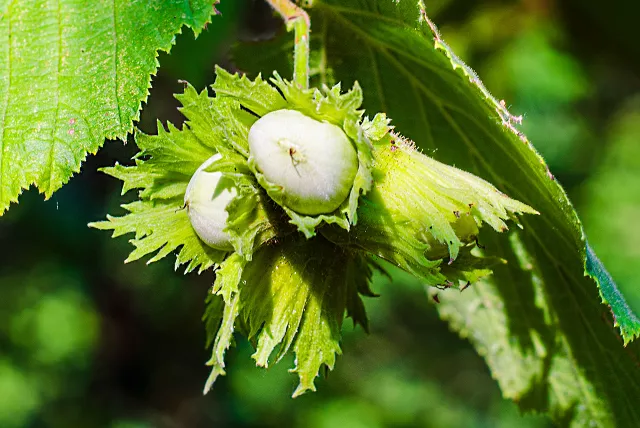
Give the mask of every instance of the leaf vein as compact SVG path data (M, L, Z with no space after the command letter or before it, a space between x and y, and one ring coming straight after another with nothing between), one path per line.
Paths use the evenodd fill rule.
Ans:
M58 31L57 62L57 67L55 75L55 89L53 93L55 97L55 111L53 125L50 138L51 140L51 146L49 152L49 168L48 190L44 193L49 196L53 193L54 167L56 143L55 141L59 124L60 92L60 79L62 56L62 37L61 6L60 0L58 0L56 14Z
M603 347L597 335L593 330L589 321L585 317L584 311L578 310L583 325L592 337L591 343L599 350L603 358L610 361L609 367L617 367L616 361L612 361L606 356L611 354L607 349ZM588 297L586 290L577 283L576 279L572 276L562 274L558 264L553 263L554 269L557 271L560 278L567 278L575 285L572 287L566 287L567 291L567 295L571 297L574 304L577 308L581 307L573 291L576 288L582 291ZM534 239L536 239L543 250L549 258L549 260L554 260L546 247L545 247L534 234ZM636 409L635 404L628 399L630 398L627 394L623 394L630 408ZM593 363L594 359L592 352L587 352L586 355L592 362L592 367L598 367L598 365ZM637 392L636 396L640 395L640 385L631 382L632 386ZM584 392L583 396L588 397L588 387L583 387ZM617 384L621 385L620 380L618 376L613 376ZM640 416L634 412L635 420L640 420ZM600 387L606 385L602 381ZM581 380L581 375L577 377ZM625 388L620 387L620 391ZM575 361L575 357L571 358Z
M113 60L114 64L113 68L114 80L114 95L117 111L118 122L119 132L122 132L124 128L120 103L118 92L119 88L118 67L118 29L117 0L112 0L113 10L113 16L112 14L113 22Z

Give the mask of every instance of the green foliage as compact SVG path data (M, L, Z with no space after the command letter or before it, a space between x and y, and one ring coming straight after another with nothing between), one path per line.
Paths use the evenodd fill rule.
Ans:
M496 272L495 277L462 297L448 297L439 310L445 315L449 306L456 305L458 314L465 314L465 329L453 322L464 334L469 334L481 353L485 354L494 375L507 395L519 401L523 408L550 412L556 420L578 426L594 423L603 426L628 426L640 423L640 417L631 398L638 395L640 376L633 356L636 345L623 349L612 326L602 322L602 316L608 316L606 307L602 305L593 281L583 276L586 251L581 226L566 196L524 137L515 130L515 119L497 102L489 97L476 76L435 36L436 47L446 53L457 72L451 69L442 53L432 47L430 40L433 36L424 15L411 5L402 2L399 8L372 8L370 12L350 9L342 2L338 5L318 3L317 8L327 28L325 34L343 34L338 38L328 38L326 47L329 64L340 59L345 62L334 70L336 78L346 82L357 77L364 88L373 88L364 96L367 108L379 108L396 118L396 126L425 149L438 149L434 157L485 177L507 193L534 206L541 214L540 218L523 218L522 241L534 267L528 271L522 269L506 239L493 241L492 249L500 248L499 254L512 262ZM535 296L535 287L541 287L539 303L513 298L513 293ZM512 354L503 362L491 359L502 350ZM364 82L362 76L379 77L380 87ZM502 334L490 334L494 329L519 323L521 328L505 328ZM499 298L493 302L483 296L493 289ZM346 56L356 50L356 43L367 56ZM521 374L530 370L531 359L537 367L530 378ZM471 313L488 317L474 323ZM640 332L631 325L632 336L625 336L626 342ZM509 315L502 321L493 318L503 311ZM415 120L412 112L421 112L421 120ZM517 372L519 385L510 384ZM421 17L417 30L412 29Z
M0 425L4 427L23 427L30 424L39 407L52 405L62 396L75 388L69 386L68 378L77 378L89 367L98 347L101 330L98 312L82 289L85 285L80 277L70 270L57 268L51 263L35 264L30 271L20 274L8 275L5 271L0 277L3 297L0 301L0 342L3 346L0 358L0 394L3 398L0 402Z
M296 355L296 371L301 381L293 396L315 389L314 380L323 366L333 370L345 314L367 329L366 312L358 294L370 296L369 284L375 255L389 261L423 279L427 284L455 287L488 275L495 259L471 255L479 228L484 221L499 231L506 231L506 219L515 219L515 213L535 211L497 191L493 186L467 173L429 159L400 137L391 133L386 116L378 115L372 120L359 118L360 88L341 94L338 85L330 89L302 91L276 76L271 86L259 77L253 80L218 69L213 98L205 91L198 93L189 85L178 98L183 104L182 111L188 120L180 131L170 124L168 132L159 124L157 137L138 133L135 139L140 149L135 166L106 168L105 172L124 181L123 192L138 187L140 200L123 206L130 213L90 225L97 228L114 231L113 236L134 233L134 249L127 262L156 252L149 262L159 260L179 248L176 264L188 263L187 271L212 267L217 271L205 318L213 354L210 362L213 369L205 387L205 393L225 370L224 355L232 344L235 330L253 341L257 366L267 366L271 354L278 348L277 362L291 349ZM254 167L246 139L257 114L262 114L290 105L319 119L343 125L362 153L360 171L352 184L351 195L333 214L303 217L284 206L276 207L278 187L267 183ZM206 164L204 171L221 173L239 191L225 208L229 216L224 231L230 235L233 252L209 249L197 236L189 221L189 203L182 200L188 181ZM354 214L359 198L361 202L362 226ZM215 153L220 158L209 165L208 161ZM256 110L250 113L247 104Z
M638 98L633 98L631 102L612 114L613 123L608 133L609 139L608 152L585 186L580 189L581 196L587 206L583 213L590 243L616 280L624 294L630 298L630 306L637 311L640 310L640 289L636 286L637 274L636 269L639 252L640 233L635 226L640 204L640 179L637 174L640 169L640 145L638 145L638 134L640 130L640 103Z
M24 426L24 423L29 419L29 415L34 412L40 403L40 399L33 387L34 382L29 379L16 367L6 361L0 360L0 393L5 399L0 406L0 421L4 426L13 427Z
M582 426L589 423L601 426L627 426L639 424L640 417L631 398L637 396L640 386L640 376L636 364L637 343L630 343L625 350L613 324L619 324L626 344L640 333L636 319L622 300L609 299L615 319L608 324L609 308L603 305L594 280L584 275L587 251L581 225L566 195L522 133L517 130L520 119L509 114L503 104L492 97L474 73L444 43L420 6L410 2L351 2L315 1L311 14L315 34L323 38L318 42L324 55L315 79L329 81L335 79L346 84L358 80L364 91L364 108L373 111L383 111L393 118L397 129L439 160L482 176L508 194L533 206L541 213L540 217L523 219L524 231L504 238L480 237L486 247L510 263L495 269L494 276L455 296L443 295L438 309L462 335L468 337L486 359L505 395L517 401L523 409L548 412L562 425ZM248 46L239 50L234 55L242 68L249 70L264 70L279 55L276 42L269 47ZM615 285L589 263L588 272L604 283L603 296L612 295Z
M313 77L318 83L355 85L347 97L352 135L363 149L366 142L357 128L361 98L367 111L381 111L394 118L395 127L435 158L485 178L501 190L536 208L543 215L521 221L525 228L502 237L480 234L487 253L502 258L481 259L459 244L475 239L477 232L447 217L440 225L448 234L430 237L442 244L436 261L426 259L422 273L392 250L387 254L366 247L381 242L354 239L349 244L391 260L434 284L425 272L432 268L449 279L475 282L461 294L439 293L439 313L484 356L505 396L514 399L522 409L549 413L562 426L634 426L640 423L634 400L640 392L637 358L640 344L630 342L640 334L640 323L589 246L580 223L562 188L519 130L521 118L512 116L502 103L492 97L475 74L444 44L419 2L315 0L313 10ZM245 162L248 155L244 134L254 117L240 114L238 100L251 111L263 114L297 100L283 79L275 78L287 101L267 83L219 73L216 109L206 91L199 94L189 86L179 98L189 122L182 130L158 126L158 136L136 135L136 142L143 151L132 168L117 165L104 171L124 181L123 192L138 188L140 200L123 206L129 214L91 225L114 231L113 236L135 233L130 261L152 254L149 263L177 251L176 265L187 263L187 271L219 267L205 318L213 349L211 382L224 371L224 356L237 330L251 339L258 365L280 360L290 349L296 354L300 384L295 395L314 388L314 379L323 366L332 369L340 349L340 328L345 315L366 326L367 321L360 295L369 295L368 284L375 263L329 233L329 228L309 242L284 227ZM0 1L0 37L6 37L0 60L0 207L3 212L25 187L34 184L48 197L77 171L87 153L95 153L104 138L123 138L131 129L158 63L154 60L158 49L168 50L173 36L185 23L198 33L212 14L211 4L130 2L79 10L62 1L57 11L47 2L28 3ZM231 256L203 245L190 226L183 196L190 177L200 164L218 150L227 159L214 168L234 176L241 194L227 209L233 216L227 227L236 251ZM39 341L51 335L48 319L89 319L74 300L69 304L43 299L15 329L19 336L32 329ZM572 64L552 55L544 40L533 38L509 57L518 74L556 64L567 74L573 74ZM41 402L37 393L27 394L32 383L11 361L1 360L2 391L18 391L28 397L21 406L9 403L19 421ZM247 70L272 72L275 64L284 64L281 40L236 51L236 61ZM632 210L612 203L610 191L626 180L634 156L623 155L629 164L608 179L595 180L596 197L623 226L636 221ZM360 195L370 188L369 151L360 149L360 175L349 202L340 212L356 223L355 208L358 197L366 208L376 194ZM95 337L79 334L46 348L49 362L89 345ZM477 215L499 230L512 211L527 211L527 205L495 205ZM567 89L564 78L554 83L531 79L529 91L537 96L557 84L573 99L583 95L586 85L582 80ZM362 411L371 415L370 424L381 424L370 405L346 405L336 400L331 408L355 421ZM620 264L633 262L634 239L624 226L601 232L610 240L615 232L628 250ZM318 92L309 92L295 108L322 115ZM309 237L321 222L287 213ZM384 114L359 126L388 130ZM340 104L340 87L324 93L332 104ZM413 259L422 258L425 241L414 245ZM87 38L88 28L112 38ZM360 228L367 229L367 212L360 211ZM441 264L448 256L457 261L453 266ZM418 395L436 395L423 386ZM431 189L414 186L419 194ZM394 214L404 214L400 203Z
M170 50L174 37L184 25L190 27L197 35L215 12L211 1L130 1L96 2L81 4L64 0L56 3L45 1L0 1L0 213L5 211L24 189L33 184L48 198L77 171L88 153L95 153L105 139L124 139L133 128L133 121L138 119L142 101L147 98L151 75L156 73L158 50Z

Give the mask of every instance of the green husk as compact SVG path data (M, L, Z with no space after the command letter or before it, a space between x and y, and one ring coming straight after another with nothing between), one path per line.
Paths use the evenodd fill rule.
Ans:
M359 223L348 233L329 227L322 229L322 234L336 244L359 249L378 256L425 280L427 284L438 285L452 281L442 273L442 266L446 264L448 272L462 272L488 268L496 261L488 258L483 264L469 253L476 246L479 229L484 222L500 233L507 230L506 220L517 220L515 214L522 213L538 214L531 207L510 198L482 179L456 168L440 163L416 150L412 143L391 132L387 137L374 146L374 186L368 194L362 198L359 209ZM461 252L465 252L465 257L459 258Z

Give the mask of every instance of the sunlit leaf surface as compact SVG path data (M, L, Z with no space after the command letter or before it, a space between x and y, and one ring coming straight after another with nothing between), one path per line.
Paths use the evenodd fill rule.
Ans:
M147 98L151 75L156 73L158 50L170 50L175 35L186 25L199 33L215 11L211 1L160 1L124 0L87 2L70 0L7 1L0 1L0 213L5 211L23 190L33 184L48 198L77 171L88 153L95 153L106 139L123 139L133 128L133 121L138 119L142 101Z

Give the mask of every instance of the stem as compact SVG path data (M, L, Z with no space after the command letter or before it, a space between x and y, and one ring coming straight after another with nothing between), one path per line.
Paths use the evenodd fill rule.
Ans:
M295 41L294 44L294 68L293 79L296 84L306 90L309 86L309 44L310 22L309 16L305 11L290 0L266 0L284 19L288 31L294 30Z

